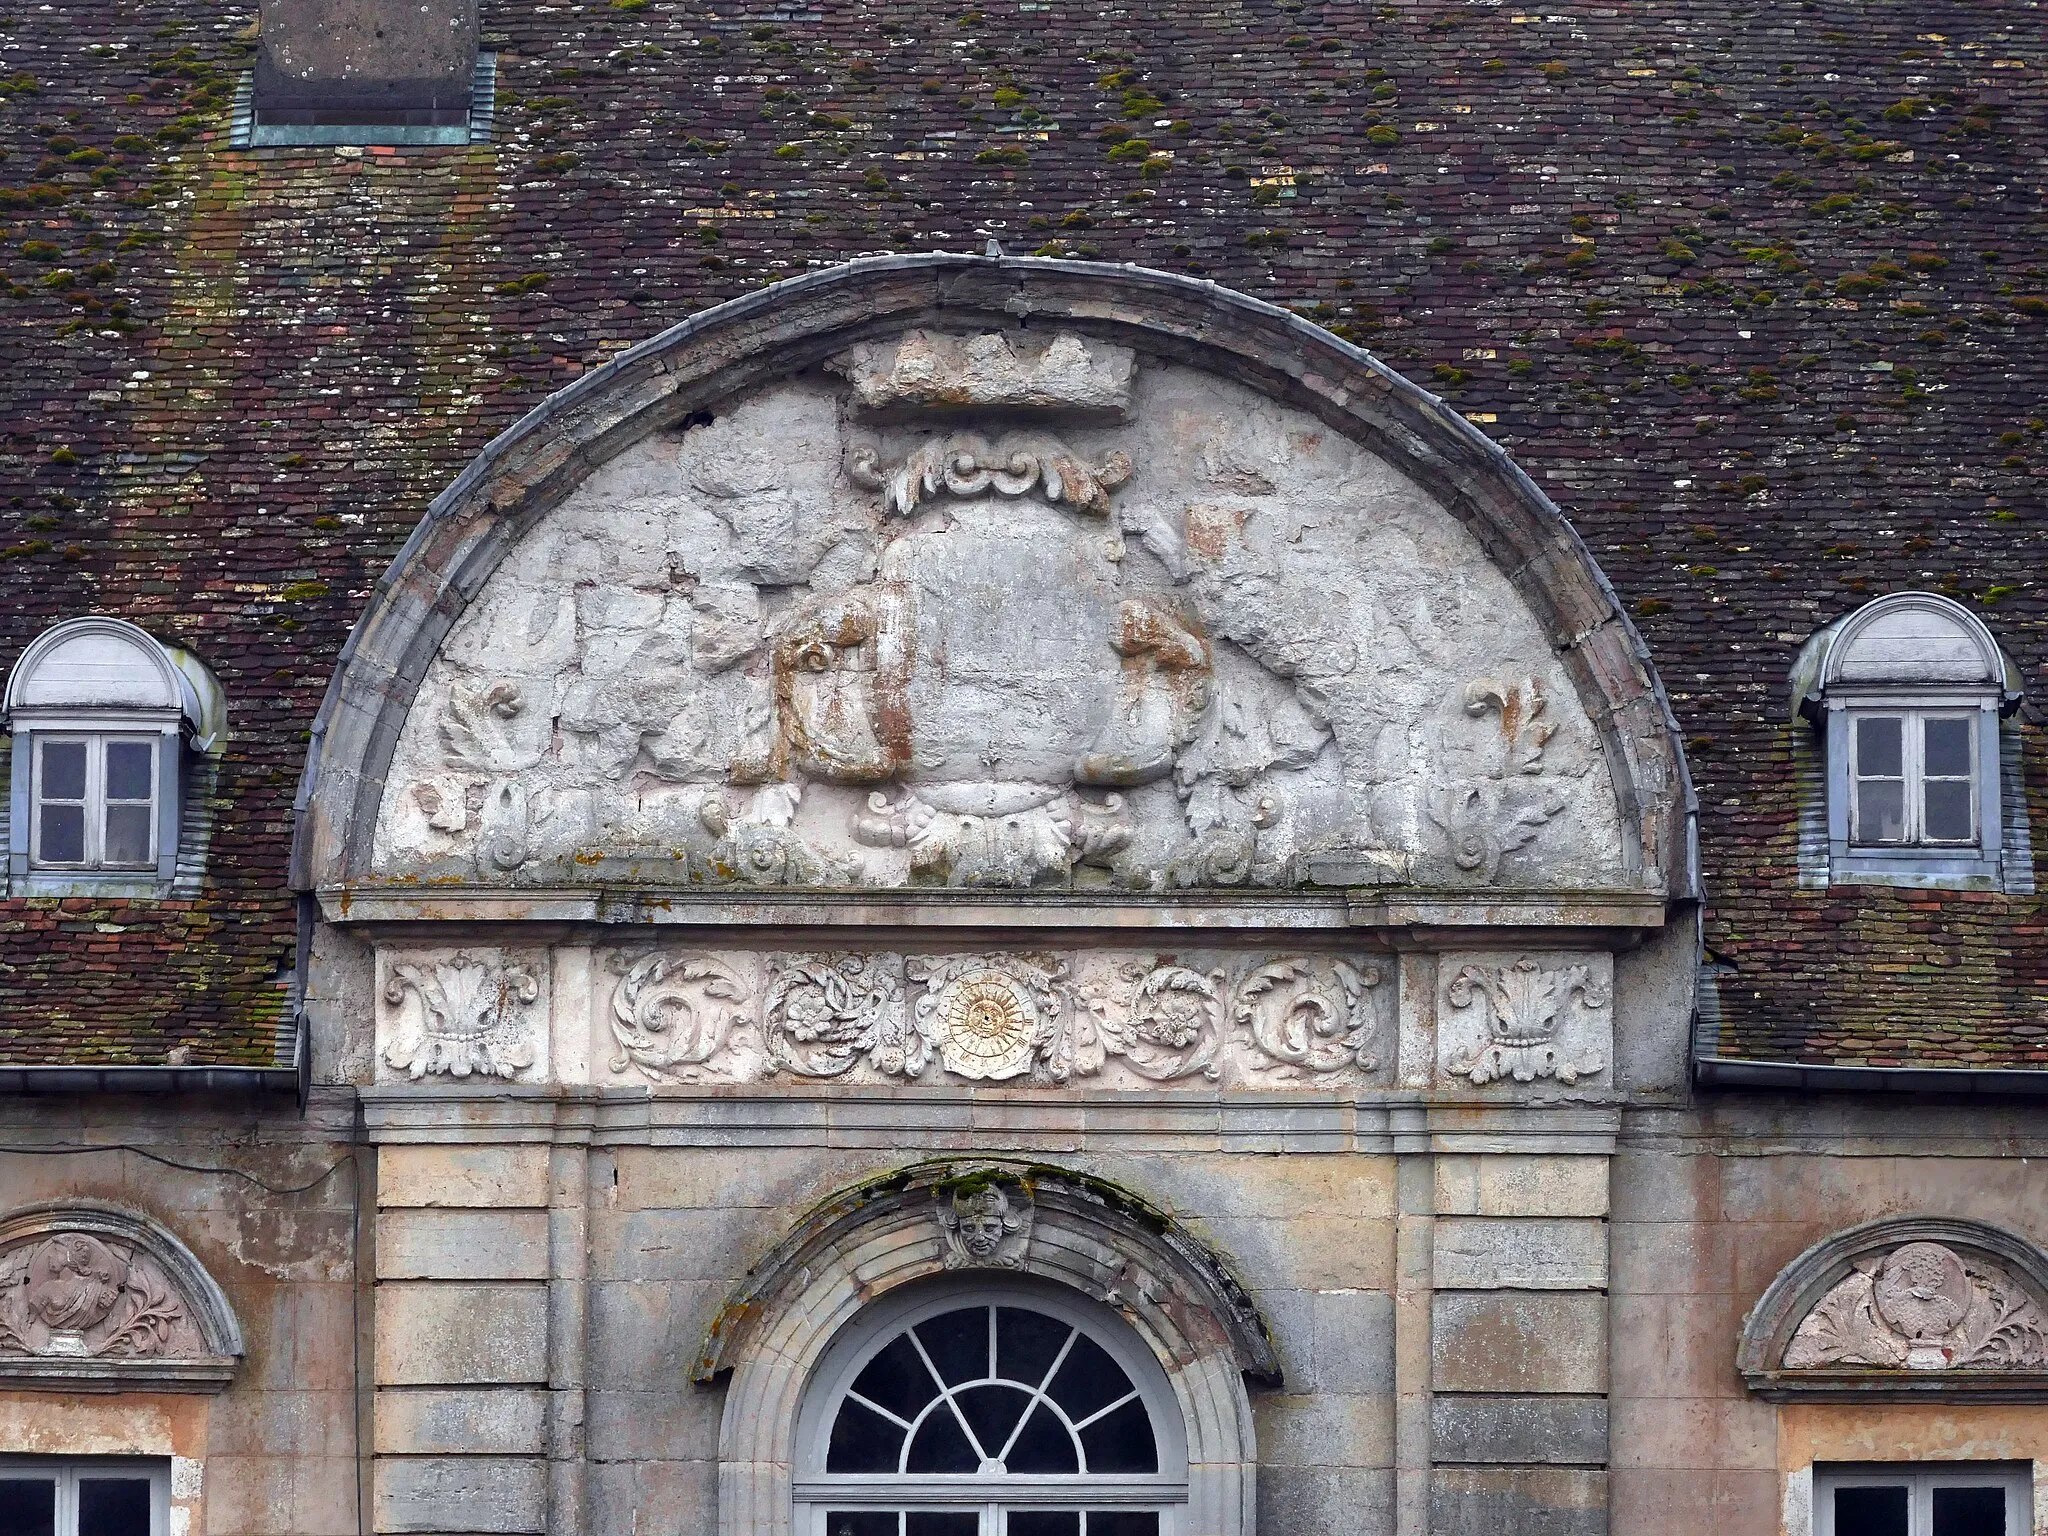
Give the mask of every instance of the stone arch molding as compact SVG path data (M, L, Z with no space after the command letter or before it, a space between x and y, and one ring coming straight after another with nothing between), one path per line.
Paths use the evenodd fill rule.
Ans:
M0 1386L59 1391L213 1391L227 1385L244 1351L240 1329L227 1298L207 1270L174 1235L148 1218L97 1202L34 1206L0 1219Z
M719 1529L726 1536L789 1536L799 1413L811 1375L836 1337L869 1304L920 1282L1028 1277L1081 1293L1119 1313L1163 1368L1186 1427L1189 1476L1189 1530L1222 1536L1253 1530L1256 1445L1246 1383L1276 1387L1282 1378L1277 1355L1253 1304L1213 1252L1162 1214L1115 1186L1055 1168L1011 1160L952 1160L917 1165L841 1192L814 1210L740 1283L713 1323L693 1373L701 1384L729 1374L721 1426Z
M438 499L376 590L321 709L301 791L293 876L300 889L727 885L1192 888L1390 885L1689 896L1696 889L1683 754L1647 652L1582 543L1547 497L1468 422L1370 357L1288 313L1203 283L1133 268L1033 259L928 256L868 260L799 278L710 310L631 350L545 403L489 447Z
M1932 1216L1876 1221L1838 1233L1807 1249L1774 1279L1746 1319L1737 1364L1750 1388L1766 1398L1839 1400L1959 1398L2048 1402L2048 1253L2017 1235L1983 1224Z

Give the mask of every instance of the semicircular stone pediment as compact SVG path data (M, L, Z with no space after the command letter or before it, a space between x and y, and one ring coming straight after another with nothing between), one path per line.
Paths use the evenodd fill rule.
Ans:
M243 1351L239 1327L219 1286L184 1245L155 1223L117 1208L95 1204L32 1207L0 1219L0 1386L63 1391L216 1390L228 1384Z
M1823 1240L1792 1261L1765 1292L1746 1323L1738 1363L1751 1388L1768 1397L1925 1398L1931 1391L2036 1401L2048 1396L2048 1255L2013 1234L1976 1223L1943 1218L1899 1218L1871 1223Z
M525 526L438 645L398 729L375 816L368 882L541 887L604 885L1170 890L1365 885L1591 891L1660 889L1594 714L1525 593L1415 474L1315 414L1201 367L1068 329L910 328L768 380L617 450Z

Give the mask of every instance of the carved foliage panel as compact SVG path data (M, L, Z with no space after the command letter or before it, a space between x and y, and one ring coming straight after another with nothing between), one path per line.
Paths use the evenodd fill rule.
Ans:
M1235 384L1077 336L1016 333L869 343L836 365L847 382L795 381L731 403L711 422L647 440L596 472L517 547L462 616L423 684L388 775L374 859L379 875L483 883L1169 889L1400 882L1456 887L1603 887L1620 881L1619 820L1593 731L1532 615L1460 524L1388 465L1323 425Z
M1393 1065L1393 968L1386 958L1360 955L1017 951L936 955L847 950L712 953L681 947L607 953L595 970L596 1080L621 1083L864 1082L1047 1087L1244 1086L1358 1088L1386 1081Z

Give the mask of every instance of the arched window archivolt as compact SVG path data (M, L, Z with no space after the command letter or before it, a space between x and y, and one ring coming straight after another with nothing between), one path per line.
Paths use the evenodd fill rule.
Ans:
M1039 1536L1105 1536L1230 1536L1253 1529L1255 1443L1246 1384L1278 1385L1278 1361L1254 1308L1212 1253L1158 1212L1106 1184L1036 1165L989 1162L924 1164L844 1191L801 1223L727 1300L695 1372L701 1382L729 1375L721 1432L720 1531L727 1536L826 1536L825 1515L875 1512L877 1520L844 1522L859 1536ZM975 1360L975 1317L986 1353Z

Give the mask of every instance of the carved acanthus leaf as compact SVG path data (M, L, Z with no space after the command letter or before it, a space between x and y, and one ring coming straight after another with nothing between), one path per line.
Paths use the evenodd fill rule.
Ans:
M764 1022L769 1072L784 1070L806 1077L833 1077L844 1073L864 1058L876 1072L912 1079L922 1073L931 1054L927 1038L907 1027L899 962L882 955L793 955L781 965L765 996Z
M382 994L385 1004L410 1015L384 1053L387 1063L417 1079L427 1075L514 1077L519 1070L532 1066L535 1055L526 1009L538 996L538 981L525 967L458 955L443 964L395 964ZM416 1003L408 1010L408 996Z
M1223 973L1206 974L1174 963L1148 968L1132 961L1117 966L1112 984L1095 987L1088 998L1104 1050L1147 1080L1165 1082L1198 1076L1214 1082L1221 1074L1217 1062L1224 1031Z
M928 439L895 469L883 468L877 449L870 444L854 448L848 462L848 476L862 488L884 492L885 509L899 516L910 516L923 501L944 492L963 499L993 494L1015 497L1039 488L1047 500L1099 516L1109 515L1109 492L1127 480L1133 468L1127 456L1114 451L1092 466L1054 437L1041 434L1009 434L992 443L976 433L961 433Z
M1525 1083L1544 1077L1570 1084L1602 1070L1605 1064L1597 1053L1580 1053L1557 1042L1560 1030L1574 1008L1601 1009L1610 1001L1607 986L1586 964L1546 968L1528 959L1507 966L1474 964L1461 967L1448 986L1446 997L1453 1008L1482 1007L1488 1038L1476 1053L1452 1059L1448 1070L1479 1085L1506 1078Z
M450 685L441 724L442 740L450 761L456 765L494 774L522 772L539 762L547 742L539 727L530 728L522 737L517 724L527 712L528 702L521 686L513 680L500 679L471 688L459 682Z
M1482 772L1436 785L1426 807L1432 821L1441 829L1456 868L1494 881L1505 856L1528 845L1567 801L1553 786L1534 781L1544 772L1544 752L1557 727L1545 717L1548 703L1538 682L1532 678L1510 683L1481 679L1468 684L1463 697L1463 714L1476 720L1497 715L1499 738Z

